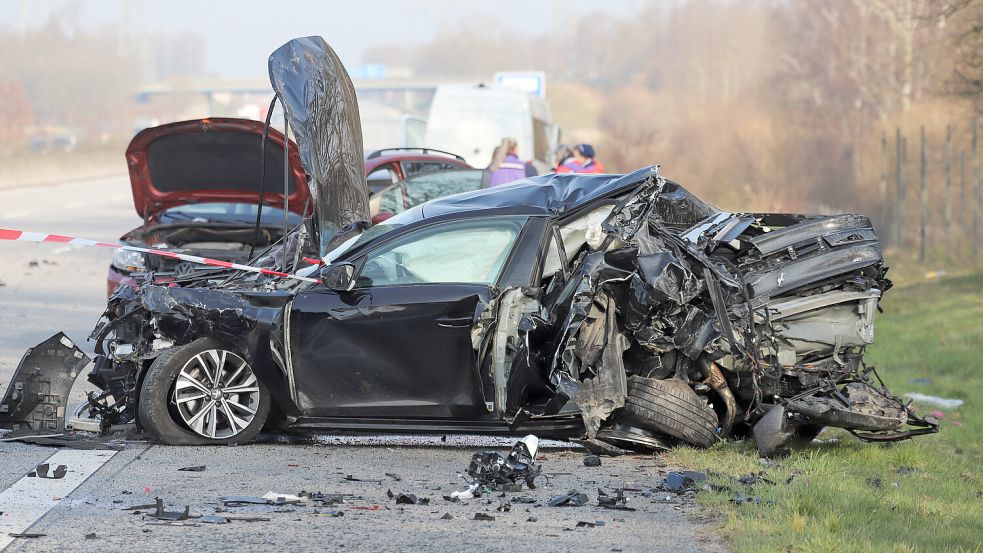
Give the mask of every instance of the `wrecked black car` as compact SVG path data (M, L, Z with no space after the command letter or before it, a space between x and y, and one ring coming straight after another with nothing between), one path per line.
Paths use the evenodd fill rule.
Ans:
M290 41L270 57L271 80L295 134L314 202L314 213L273 259L298 278L236 273L183 285L123 287L115 294L94 333L96 362L89 379L105 392L89 398L90 412L105 427L136 422L157 440L172 444L247 443L265 426L278 428L408 432L528 433L581 440L589 446L654 449L685 443L706 448L721 439L753 435L763 455L779 454L796 438L812 439L825 425L845 428L864 440L894 440L937 430L935 421L918 418L901 400L889 393L862 357L874 334L874 318L881 295L890 287L878 241L866 216L816 216L722 212L649 167L626 175L549 175L427 202L366 229L367 209L357 108L351 84L335 53L318 37ZM317 251L323 266L298 269L296 251Z

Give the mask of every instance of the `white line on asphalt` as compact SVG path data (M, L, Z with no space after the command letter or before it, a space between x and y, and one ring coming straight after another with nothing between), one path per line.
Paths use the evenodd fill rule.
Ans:
M66 465L67 474L62 479L49 479L25 476L0 493L0 550L4 549L15 540L10 534L23 533L48 512L55 507L67 496L114 456L118 452L111 450L70 450L65 449L57 452L45 461L50 467L49 474L60 465Z

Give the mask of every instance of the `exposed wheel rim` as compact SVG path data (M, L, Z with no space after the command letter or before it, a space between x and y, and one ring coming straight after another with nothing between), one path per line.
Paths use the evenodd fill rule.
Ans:
M192 431L201 436L212 439L223 439L233 437L242 432L254 420L260 401L260 391L257 379L248 363L235 353L221 349L211 349L200 353L191 358L178 373L172 396L172 403L184 424Z

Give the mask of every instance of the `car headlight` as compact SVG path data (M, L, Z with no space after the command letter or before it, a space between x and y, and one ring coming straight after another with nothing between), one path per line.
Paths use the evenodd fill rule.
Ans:
M114 251L111 265L116 268L125 271L137 271L144 270L146 267L143 254L139 252L128 250L118 249Z

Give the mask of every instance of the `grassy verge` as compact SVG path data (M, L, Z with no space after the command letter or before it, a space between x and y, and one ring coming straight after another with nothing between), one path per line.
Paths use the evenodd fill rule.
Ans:
M750 491L724 477L716 479L747 495L760 496L760 503L733 504L734 492L701 492L699 499L704 505L723 514L723 531L736 551L983 551L983 361L983 272L899 286L889 291L882 304L886 313L879 316L876 341L868 356L894 393L915 392L966 401L959 409L943 410L941 433L894 444L864 444L843 431L825 431L816 442L797 450L773 466L762 467L752 443L725 443L708 450L681 448L667 454L670 462L733 476L764 470L774 485L759 483ZM931 413L937 407L918 405L919 413Z

